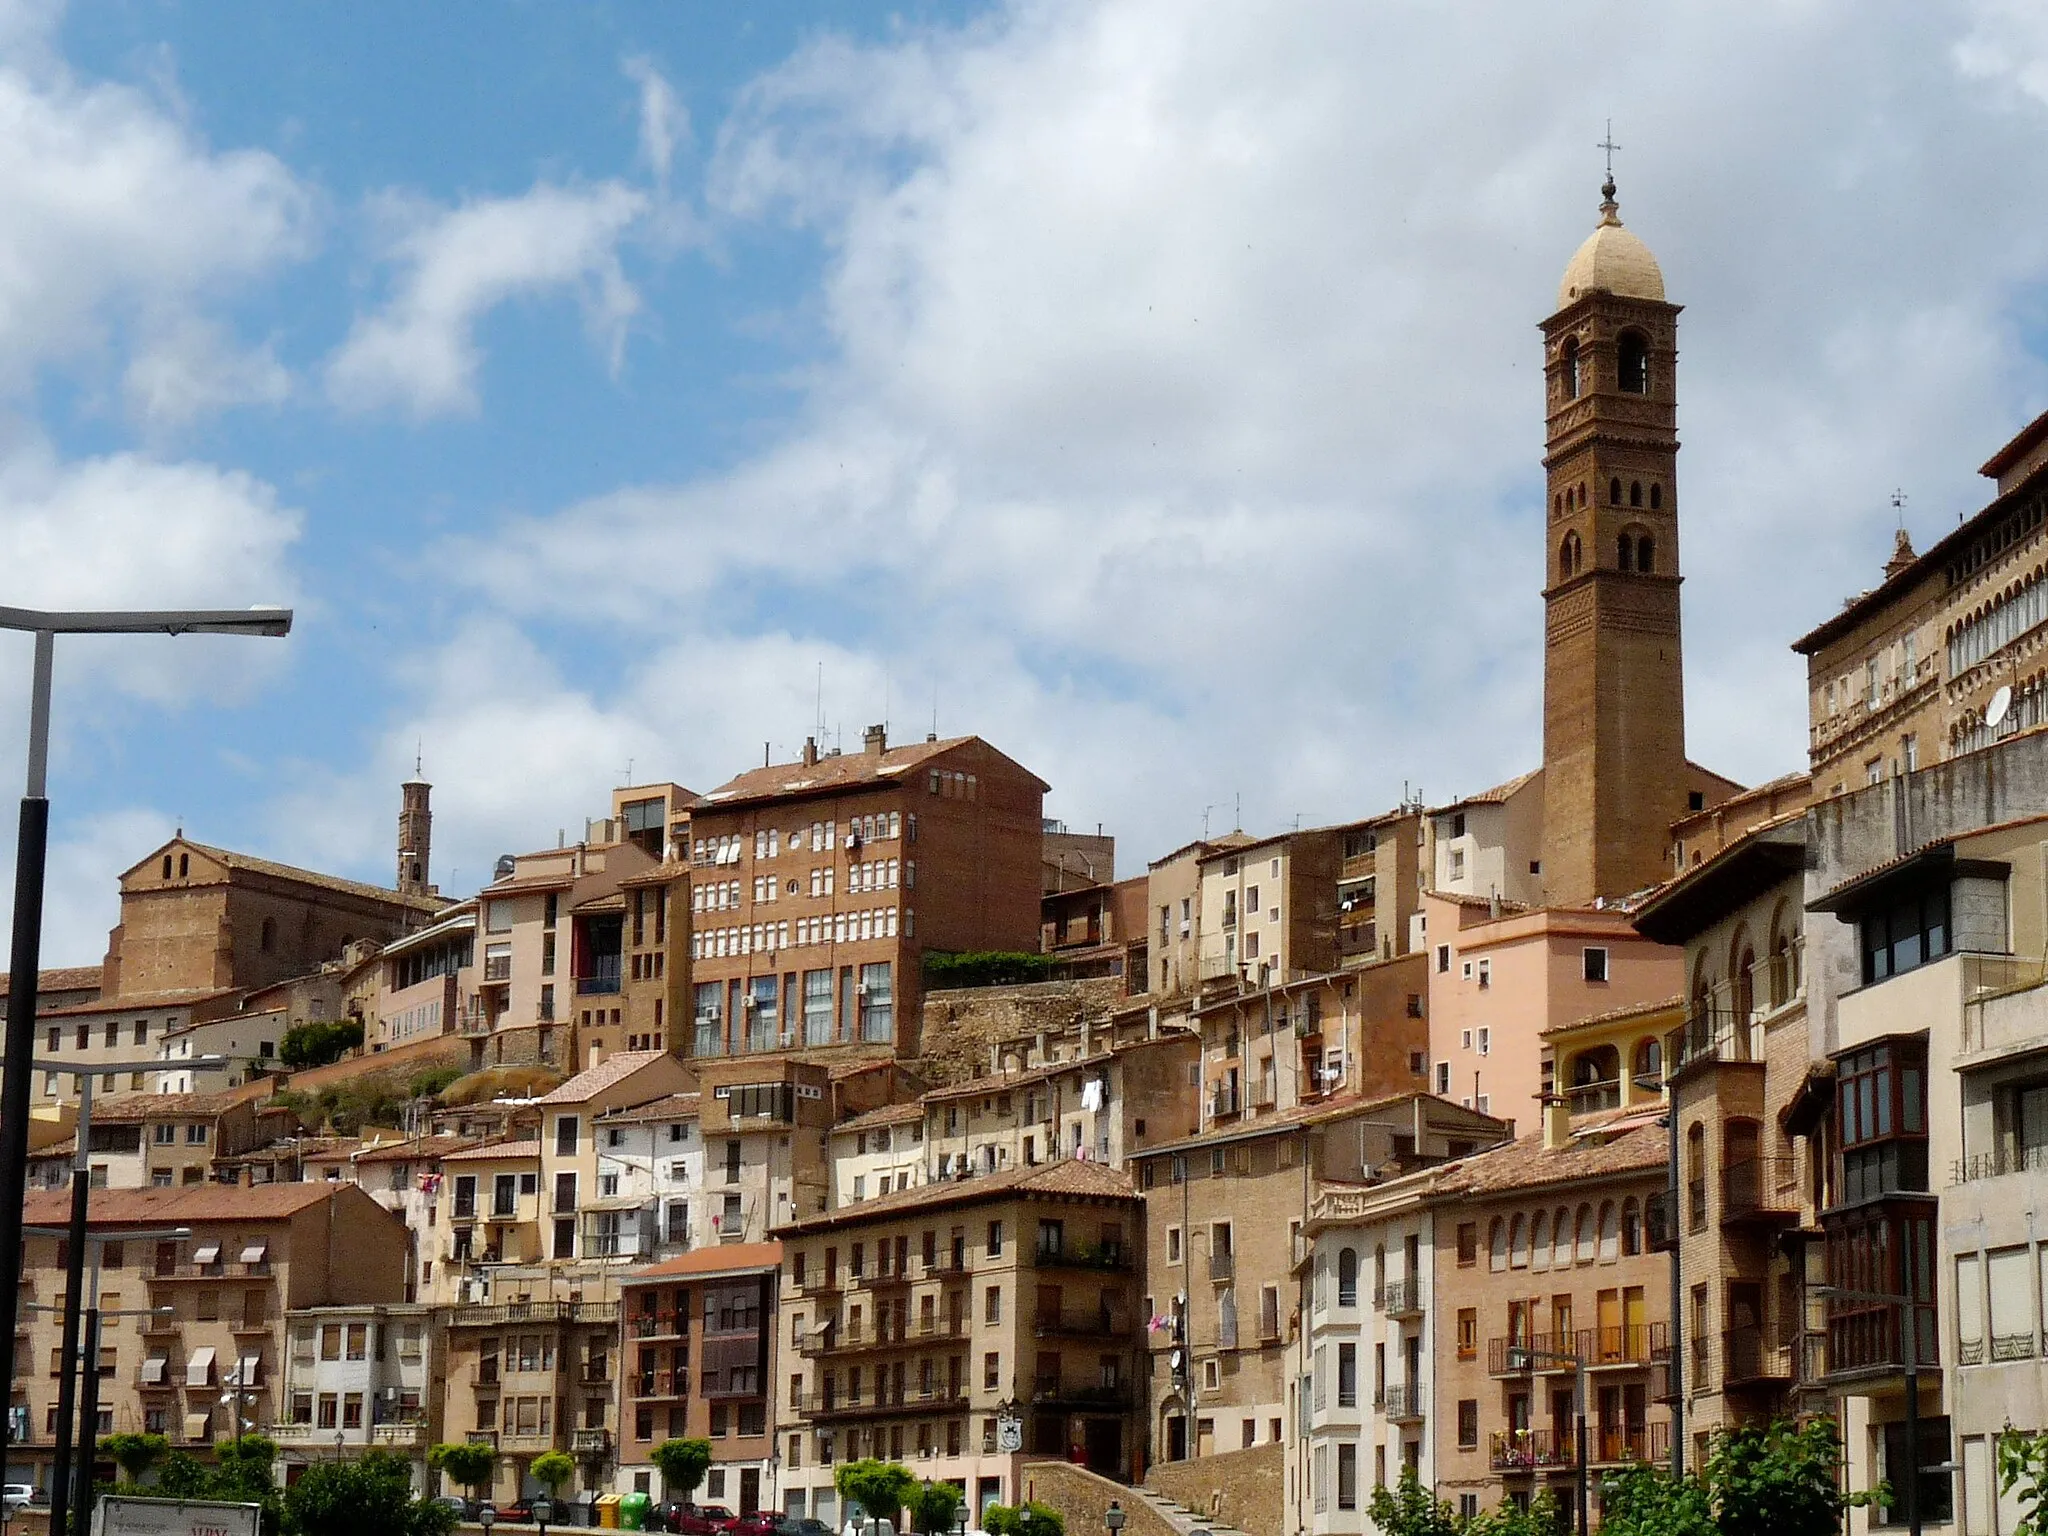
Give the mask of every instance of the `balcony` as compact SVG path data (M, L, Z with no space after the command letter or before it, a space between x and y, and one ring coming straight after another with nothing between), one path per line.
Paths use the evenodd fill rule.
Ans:
M1098 1338L1116 1336L1122 1332L1113 1314L1103 1311L1096 1312L1040 1313L1034 1320L1034 1333L1037 1338L1069 1337Z
M1750 1326L1726 1330L1722 1336L1721 1364L1723 1387L1730 1387L1790 1380L1793 1373L1792 1353L1789 1347L1770 1343L1761 1327ZM1703 1351L1695 1356L1696 1363L1704 1363L1708 1357Z
M507 956L486 957L482 980L487 983L509 982L511 970L511 958Z
M823 1397L799 1410L802 1417L813 1422L828 1422L943 1413L965 1413L969 1400L964 1390L935 1389L930 1393L906 1393L896 1397L859 1399Z
M1208 1276L1213 1281L1228 1281L1234 1278L1234 1254L1229 1252L1219 1253L1211 1252L1208 1261Z
M1239 1094L1220 1088L1209 1095L1209 1114L1211 1119L1225 1119L1237 1116L1242 1111Z
M1395 1318L1419 1317L1424 1311L1421 1284L1419 1280L1404 1280L1389 1283L1380 1290L1376 1298L1381 1311L1387 1316Z
M1382 1397L1381 1406L1385 1417L1392 1423L1419 1422L1423 1417L1423 1389L1420 1384L1404 1383L1387 1387Z
M820 1327L806 1330L799 1340L797 1348L799 1355L809 1359L831 1354L840 1347L837 1328Z
M1579 1330L1575 1336L1575 1352L1589 1369L1643 1366L1669 1357L1668 1326L1662 1323L1631 1325L1614 1325L1602 1328Z
M860 1288L871 1291L893 1290L910 1286L913 1282L907 1269L878 1271L854 1277L854 1283Z
M491 1327L528 1323L583 1323L616 1325L620 1318L620 1304L615 1301L546 1301L483 1305L464 1305L453 1308L449 1320L452 1327Z
M608 1454L611 1447L610 1431L602 1428L580 1428L572 1431L571 1446L573 1454L579 1458L599 1458Z
M1657 1423L1628 1426L1601 1426L1589 1432L1594 1465L1637 1463L1663 1459L1669 1452L1669 1424L1661 1421Z
M613 995L621 991L621 964L619 955L595 957L592 962L593 968L591 973L574 978L577 995Z
M2031 1174L2048 1173L2048 1146L2006 1147L1993 1152L1978 1153L1951 1162L1950 1186L2022 1173Z
M640 1400L683 1398L689 1395L691 1374L688 1367L678 1369L640 1372L629 1378L633 1386L633 1395Z
M1721 1221L1724 1227L1752 1223L1770 1226L1796 1222L1799 1216L1799 1195L1796 1160L1789 1157L1757 1157L1729 1163L1723 1170Z
M631 1336L638 1339L669 1338L679 1338L683 1336L684 1327L673 1312L651 1314L637 1314L630 1319Z
M1034 1249L1033 1263L1038 1269L1057 1268L1110 1272L1127 1272L1131 1266L1129 1256L1121 1244L1092 1245L1073 1243L1055 1247L1041 1245Z
M1675 1224L1671 1219L1669 1196L1665 1191L1657 1191L1646 1198L1644 1212L1646 1248L1652 1252L1674 1252L1679 1244Z
M370 1432L371 1443L376 1446L396 1450L421 1449L429 1442L429 1431L426 1422L391 1422L374 1425Z
M1619 1108L1621 1101L1621 1085L1619 1078L1573 1086L1566 1091L1571 1115L1581 1115Z
M1584 1330L1577 1334L1540 1334L1514 1338L1493 1338L1488 1341L1488 1373L1496 1378L1570 1370L1580 1348L1580 1340L1592 1330Z
M609 1358L601 1360L586 1360L578 1370L577 1379L580 1384L587 1386L601 1386L609 1384L612 1379Z
M1128 1412L1132 1405L1131 1391L1127 1386L1083 1386L1067 1385L1045 1378L1035 1380L1031 1401L1035 1406L1056 1407L1082 1411L1109 1412Z
M1576 1464L1575 1439L1571 1428L1552 1429L1525 1429L1493 1432L1489 1439L1489 1466L1491 1470L1510 1473L1529 1473L1540 1470L1571 1468Z

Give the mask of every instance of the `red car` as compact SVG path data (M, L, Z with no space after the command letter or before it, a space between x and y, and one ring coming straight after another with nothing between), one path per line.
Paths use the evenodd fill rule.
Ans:
M765 1509L727 1521L724 1529L724 1536L777 1536L778 1517Z
M679 1536L723 1536L727 1526L737 1519L733 1512L722 1506L715 1505L703 1506L671 1503L661 1508L663 1523L666 1530Z

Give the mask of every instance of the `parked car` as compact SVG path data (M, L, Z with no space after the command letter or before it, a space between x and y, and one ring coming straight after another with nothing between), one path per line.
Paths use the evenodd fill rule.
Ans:
M780 1517L766 1510L735 1518L727 1522L724 1528L724 1536L777 1536L777 1528Z
M680 1536L724 1536L725 1528L737 1518L730 1509L719 1505L700 1506L677 1502L671 1502L660 1506L664 1530Z
M784 1516L776 1522L774 1536L836 1536L831 1526L814 1518Z
M459 1495L451 1494L443 1494L434 1497L430 1502L440 1507L448 1509L455 1514L458 1519L468 1519L471 1501Z
M39 1492L33 1485L21 1483L8 1483L0 1486L0 1503L10 1515L28 1505L39 1501Z
M534 1507L535 1503L546 1504L545 1498L532 1498L522 1497L509 1504L499 1507L496 1519L509 1523L535 1523L536 1517Z

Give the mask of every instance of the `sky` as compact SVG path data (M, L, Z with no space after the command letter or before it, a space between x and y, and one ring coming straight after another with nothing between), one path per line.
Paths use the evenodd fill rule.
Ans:
M94 963L117 913L116 878L179 827L197 839L373 881L391 878L399 784L419 760L434 786L436 880L472 892L498 854L572 838L627 777L706 789L812 736L980 734L1048 780L1047 815L1117 835L1120 874L1204 832L1282 830L1470 793L1535 765L1541 741L1542 321L1568 256L1595 224L1609 119L1623 220L1656 251L1680 318L1680 485L1689 755L1748 783L1804 765L1803 670L1788 644L1876 581L1901 520L1922 548L1988 499L1975 467L2048 402L2048 10L2028 0L1670 0L1670 4L1252 0L701 6L0 0L0 602L40 606L294 605L292 638L64 640L58 651L46 964ZM20 783L29 641L0 635L0 783Z

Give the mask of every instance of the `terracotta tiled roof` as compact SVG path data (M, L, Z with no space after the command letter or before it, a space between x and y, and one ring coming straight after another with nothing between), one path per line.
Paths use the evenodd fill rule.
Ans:
M40 970L38 978L39 993L90 989L96 990L102 985L103 971L99 964L85 967L49 968ZM7 988L10 982L9 973L0 972L0 990Z
M53 1017L120 1012L136 1009L173 1007L209 1001L236 994L240 989L229 987L174 989L143 993L104 995L96 1000L59 1009L39 1010Z
M639 1070L667 1055L664 1051L631 1051L616 1053L606 1058L596 1066L576 1075L536 1101L540 1105L571 1104L580 1103L626 1079Z
M1524 773L1503 783L1469 796L1430 809L1428 813L1433 815L1471 805L1504 803L1542 773L1541 767Z
M538 1137L523 1139L505 1139L476 1145L444 1155L442 1161L483 1161L506 1160L527 1157L538 1161L542 1149Z
M427 1159L437 1159L477 1145L477 1138L442 1133L415 1140L403 1140L380 1145L374 1144L361 1147L355 1154L356 1164L397 1162Z
M1471 1195L1488 1195L1637 1173L1667 1167L1669 1150L1666 1130L1650 1122L1607 1139L1579 1137L1555 1149L1545 1147L1540 1132L1472 1158L1462 1164L1463 1177L1451 1186Z
M1063 1160L955 1180L946 1180L841 1207L785 1225L777 1230L786 1233L799 1233L887 1219L906 1213L946 1206L1033 1196L1136 1197L1136 1187L1128 1175L1094 1160Z
M516 875L484 887L478 895L488 897L566 889L575 884L575 877L565 871L555 874Z
M388 888L304 869L250 855L198 843L184 838L185 845L216 860L232 870L240 870L429 913L436 913L449 904L444 898L402 893Z
M1177 1140L1134 1149L1128 1155L1134 1159L1149 1158L1172 1152L1222 1144L1405 1106L1417 1098L1429 1101L1426 1114L1465 1121L1476 1137L1493 1128L1504 1134L1508 1122L1463 1107L1443 1098L1418 1091L1372 1098L1351 1094L1266 1115Z
M684 1276L701 1277L732 1272L780 1268L783 1246L778 1240L751 1244L721 1244L695 1250L623 1276L621 1281L628 1283Z
M907 782L906 775L930 759L979 739L971 735L894 747L878 755L863 751L821 757L814 763L795 762L771 765L742 774L691 802L692 810L715 810L737 803L846 789L879 783Z
M247 1187L212 1184L148 1189L91 1189L87 1216L91 1223L169 1225L198 1221L243 1222L286 1219L332 1198L337 1186L324 1181L311 1183L270 1183ZM24 1205L24 1221L34 1225L61 1225L67 1218L71 1198L67 1191L30 1191Z
M625 897L620 891L614 891L603 895L595 896L573 904L571 911L578 913L593 913L624 912L626 907Z
M701 1094L696 1091L670 1094L645 1104L606 1112L598 1118L606 1125L655 1123L697 1118L700 1114Z
M1682 1007L1684 1000L1682 996L1675 995L1652 1002L1638 1003L1615 1008L1596 1014L1546 1027L1538 1033L1544 1039L1575 1032L1580 1029L1614 1022L1633 1017L1644 1016Z
M248 1096L234 1091L224 1091L216 1093L166 1094L132 1093L102 1100L95 1097L91 1117L93 1124L131 1124L160 1119L187 1119L213 1117L245 1101ZM179 1063L167 1062L165 1068L178 1071Z
M923 1104L914 1102L881 1106L844 1120L832 1128L834 1132L859 1131L902 1123L921 1121L924 1114Z

